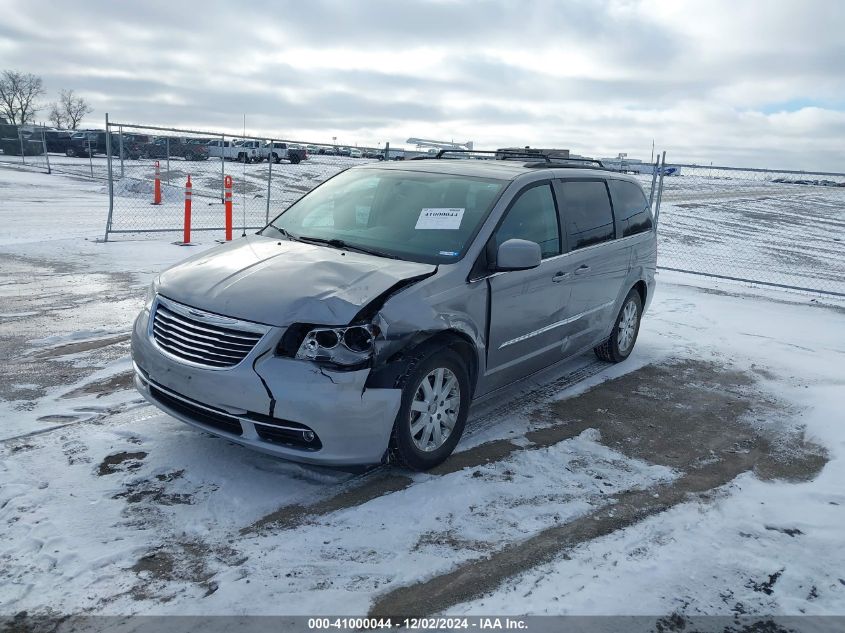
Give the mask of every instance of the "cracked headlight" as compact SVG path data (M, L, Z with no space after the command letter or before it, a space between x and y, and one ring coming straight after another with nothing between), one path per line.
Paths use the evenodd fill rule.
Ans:
M372 358L374 341L378 333L378 328L372 324L343 327L324 327L311 329L305 336L295 356L298 359L320 362L329 362L349 366L358 365Z

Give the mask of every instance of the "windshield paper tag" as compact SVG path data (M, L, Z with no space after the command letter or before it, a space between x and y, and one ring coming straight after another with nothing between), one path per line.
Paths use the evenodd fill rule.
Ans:
M417 221L415 229L438 229L455 230L459 229L465 209L463 208L423 208Z

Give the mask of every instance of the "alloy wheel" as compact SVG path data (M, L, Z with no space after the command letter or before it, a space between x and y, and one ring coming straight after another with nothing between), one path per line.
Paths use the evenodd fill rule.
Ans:
M461 401L460 383L454 373L448 368L440 367L429 372L418 385L411 403L409 418L411 439L419 450L429 452L436 450L445 443L450 436L457 422Z
M618 336L617 338L619 351L624 354L632 346L636 331L638 317L636 304L634 300L629 300L624 307L618 326Z

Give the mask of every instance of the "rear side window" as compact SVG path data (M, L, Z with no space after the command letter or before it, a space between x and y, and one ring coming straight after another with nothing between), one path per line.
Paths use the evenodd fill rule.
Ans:
M619 223L622 237L633 235L651 230L653 223L648 201L640 187L633 183L619 180L610 180L609 184L615 213Z
M540 185L523 192L511 207L496 233L496 248L509 239L521 239L537 242L540 246L543 259L561 254L560 244L558 218L553 196L549 185Z
M574 250L613 239L615 232L613 215L605 183L601 181L562 181L563 198L561 212L567 231L570 249Z

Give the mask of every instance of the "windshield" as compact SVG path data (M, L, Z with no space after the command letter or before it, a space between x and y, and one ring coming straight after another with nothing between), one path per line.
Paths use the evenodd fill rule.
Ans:
M385 169L353 169L341 173L318 187L295 203L273 221L261 234L274 236L283 231L295 238L332 240L334 244L380 253L405 260L429 263L451 263L460 259L507 182L503 180L423 172Z

